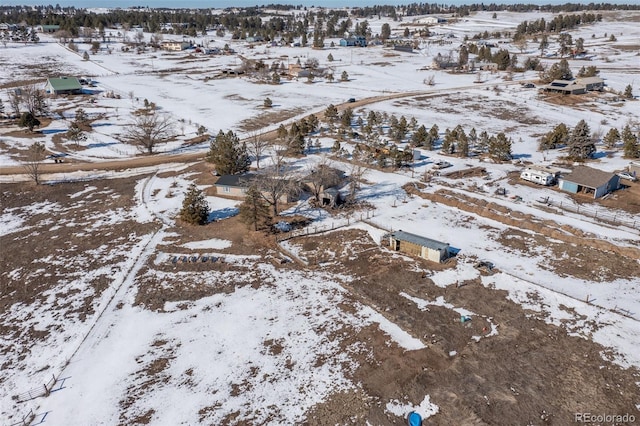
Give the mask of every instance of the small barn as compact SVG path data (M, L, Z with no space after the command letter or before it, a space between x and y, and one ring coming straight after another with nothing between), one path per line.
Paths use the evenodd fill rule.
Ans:
M391 250L398 251L429 260L440 263L447 259L450 254L450 248L449 244L399 230L389 234L389 242Z
M46 93L58 95L63 94L78 94L82 92L82 86L78 78L74 77L61 77L57 78L49 78L46 83L45 88Z
M606 172L586 166L578 166L570 173L559 178L558 183L559 189L568 192L576 194L593 194L593 198L599 198L619 188L619 177L615 174L610 172Z

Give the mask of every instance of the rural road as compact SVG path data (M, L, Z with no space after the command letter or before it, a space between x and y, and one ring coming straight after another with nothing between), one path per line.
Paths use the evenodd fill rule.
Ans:
M168 163L184 163L202 160L206 154L205 149L192 152L173 154L159 154L105 161L90 162L46 163L40 164L40 173L44 174L55 173L69 173L81 171L104 170L110 171L152 166ZM470 88L476 88L484 86L495 86L495 83L477 84L463 87L436 89L424 91L408 92L397 93L366 98L354 102L335 105L339 111L350 107L354 108L395 99L417 96L440 95ZM0 170L0 175L25 175L25 170L23 166L2 166ZM268 140L274 140L277 136L277 130L271 130L258 135ZM513 85L520 84L525 81L500 82L502 85ZM315 111L316 115L323 111Z

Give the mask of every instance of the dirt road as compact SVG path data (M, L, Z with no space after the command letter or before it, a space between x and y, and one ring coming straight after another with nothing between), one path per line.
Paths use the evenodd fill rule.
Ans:
M192 152L175 154L160 154L113 160L97 162L72 162L52 164L50 163L42 164L40 170L42 174L59 173L69 173L81 171L102 170L119 170L152 166L174 162L179 163L193 162L202 160L206 154L205 149ZM346 102L335 106L340 111L349 107L354 108L400 98L431 95L437 96L450 93L451 89L433 89L425 91L405 92L371 97L351 102ZM6 166L0 168L0 175L25 175L25 169L21 166ZM277 129L258 134L264 139L273 140L277 137ZM518 82L505 82L500 84L512 85L522 83ZM483 83L468 87L475 88L483 86ZM466 87L460 87L455 90L462 90ZM315 111L316 115L323 111ZM492 82L491 86L496 85Z

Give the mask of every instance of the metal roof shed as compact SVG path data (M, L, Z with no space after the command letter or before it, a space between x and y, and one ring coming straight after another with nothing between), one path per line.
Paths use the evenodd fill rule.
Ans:
M594 198L599 198L612 191L618 189L619 185L619 178L615 173L606 172L586 166L578 166L569 174L561 177L558 181L559 188L564 191L574 193L582 193L589 194L593 193Z
M392 250L399 251L436 262L441 262L445 260L449 257L449 244L399 230L390 234L390 246Z

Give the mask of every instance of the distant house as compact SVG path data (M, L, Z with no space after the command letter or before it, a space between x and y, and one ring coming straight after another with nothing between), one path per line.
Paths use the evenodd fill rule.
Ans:
M474 66L475 67L482 71L487 71L494 72L498 71L498 64L493 62L476 62L475 61Z
M578 84L576 81L570 80L553 80L549 85L542 86L542 90L549 92L561 93L566 95L571 94L583 94L587 92L586 86L582 84Z
M264 37L260 36L250 36L246 37L245 41L250 43L263 42L264 42Z
M297 64L289 64L288 69L288 73L290 77L295 78L306 78L313 74L313 71L309 69L303 68L301 65Z
M82 92L82 86L78 78L74 77L61 77L57 78L49 78L46 83L45 88L46 93L58 95L63 94L78 94Z
M599 198L614 190L619 189L619 177L615 174L610 172L606 172L586 166L578 166L570 173L559 178L558 183L558 187L564 191L576 194L593 194L593 198Z
M604 87L604 79L597 77L585 77L583 78L577 78L577 83L585 86L587 91L602 91Z
M549 85L542 86L542 90L549 92L553 92L567 94L583 94L589 91L601 91L604 87L604 80L598 77L590 77L586 78L579 78L575 80L553 80Z
M432 16L428 16L428 17L421 18L416 21L415 22L419 24L433 25L438 23L440 18Z
M349 37L341 39L339 43L341 47L353 47L351 46L365 47L367 46L367 42L365 37L363 36L356 36L352 37Z
M406 232L400 230L389 234L389 242L391 250L398 251L429 260L440 263L447 259L450 255L449 250L449 244L441 242L428 238Z
M38 27L39 32L44 33L54 33L60 30L60 25L42 25Z
M161 47L163 50L172 51L181 51L186 49L190 47L192 45L188 42L184 41L178 41L166 40L168 41L164 41L161 43Z
M393 47L394 50L409 53L413 53L413 46L410 44L394 44Z

